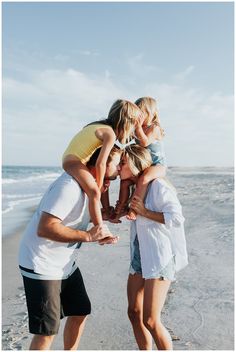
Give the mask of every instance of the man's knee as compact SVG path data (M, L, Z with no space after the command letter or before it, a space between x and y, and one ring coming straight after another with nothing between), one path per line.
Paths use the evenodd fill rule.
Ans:
M32 339L30 346L30 350L38 350L49 349L50 346L54 339L55 335L37 335L35 334Z

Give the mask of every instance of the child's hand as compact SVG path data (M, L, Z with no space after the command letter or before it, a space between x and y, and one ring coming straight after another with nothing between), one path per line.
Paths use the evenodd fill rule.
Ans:
M144 205L143 201L140 197L136 196L134 196L131 202L130 207L138 214L142 216L145 216L146 209Z
M110 181L106 179L104 179L104 181L103 185L101 189L101 193L103 193L107 191L110 185Z
M136 122L136 129L138 126L142 126L142 125L144 121L144 114L141 112L139 116L137 117Z
M145 116L143 112L141 112L141 114L139 116L139 121L141 125L143 125L145 118Z

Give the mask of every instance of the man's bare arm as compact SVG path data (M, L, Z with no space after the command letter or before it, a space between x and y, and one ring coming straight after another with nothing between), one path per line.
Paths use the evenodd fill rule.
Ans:
M62 220L54 216L45 212L43 212L40 219L37 232L39 237L42 237L53 241L62 242L75 242L79 241L84 242L92 242L99 241L105 238L109 237L113 237L106 225L99 225L92 227L89 231L76 230L66 226L62 224Z

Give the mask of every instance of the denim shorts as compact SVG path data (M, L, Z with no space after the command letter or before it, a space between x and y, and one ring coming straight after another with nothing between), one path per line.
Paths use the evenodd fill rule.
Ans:
M134 241L134 248L133 257L131 258L130 273L131 274L135 274L135 273L143 275L142 274L141 259L140 254L138 238L137 234ZM167 265L163 268L160 271L155 277L155 278L159 278L162 280L167 280L174 281L175 279L175 257L173 256Z

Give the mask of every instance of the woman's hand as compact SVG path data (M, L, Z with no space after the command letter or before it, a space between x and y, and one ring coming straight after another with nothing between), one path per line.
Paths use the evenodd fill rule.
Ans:
M143 201L140 197L136 196L134 196L131 202L130 207L138 214L142 216L145 216L146 212L146 209L144 205Z

